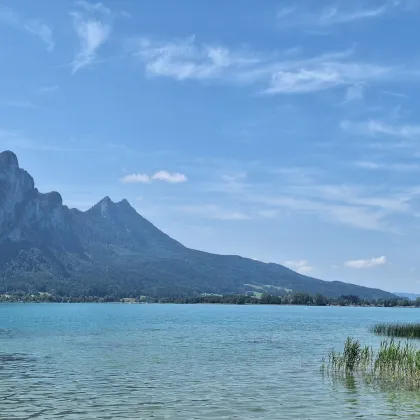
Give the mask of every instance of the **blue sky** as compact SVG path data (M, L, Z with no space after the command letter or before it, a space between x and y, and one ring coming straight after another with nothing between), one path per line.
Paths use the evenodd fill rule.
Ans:
M328 280L340 280L396 291L420 292L420 164L420 126L419 117L420 57L418 49L420 2L416 0L341 1L337 0L260 1L190 0L166 1L109 0L99 4L85 1L1 0L0 5L0 141L1 149L11 149L18 155L21 165L33 175L40 191L59 190L67 206L87 209L107 194L115 201L126 197L139 212L170 235L190 247L225 254L238 254L263 261L281 263L306 274Z

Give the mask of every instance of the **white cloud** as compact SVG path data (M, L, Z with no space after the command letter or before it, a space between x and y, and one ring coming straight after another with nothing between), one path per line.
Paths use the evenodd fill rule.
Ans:
M264 92L272 94L279 93L306 93L320 91L342 86L354 85L369 81L378 81L392 77L393 70L387 67L374 64L358 62L350 62L347 60L331 57L321 56L314 59L297 62L291 62L284 66L283 70L273 72L271 76L270 85Z
M121 182L126 183L149 183L151 182L151 178L149 175L145 174L130 174L121 178Z
M184 213L197 216L208 219L223 220L233 220L239 221L252 219L250 215L241 211L226 209L214 204L204 204L202 205L189 205L181 206L177 207L177 210Z
M95 60L97 55L97 51L108 39L111 33L111 25L102 23L102 22L94 20L84 20L78 16L75 16L74 27L80 42L80 49L75 58L72 64L72 72L75 73L82 68L92 64Z
M29 33L38 37L45 43L47 50L51 52L55 48L55 43L53 39L53 31L49 26L38 19L27 19L22 17L17 13L11 9L0 5L0 24L2 23L10 26L14 28L19 30L23 30Z
M157 171L152 177L153 180L158 180L170 183L182 183L187 181L187 177L184 174L180 173L170 173L166 171Z
M121 180L121 182L126 183L150 183L153 181L161 181L173 184L178 183L183 183L188 180L185 174L179 173L170 173L164 170L161 170L151 175L145 174L131 174L124 176Z
M31 20L25 24L25 29L29 32L39 37L46 45L47 51L51 51L55 48L55 43L53 39L53 33L51 28L45 24L38 20Z
M380 121L372 120L361 122L356 122L344 120L340 123L340 127L342 130L352 132L363 135L380 136L396 137L408 139L416 139L420 138L420 125L409 125L405 124L401 125L390 124Z
M356 269L372 268L378 266L386 264L386 260L387 261L385 256L381 256L381 257L366 259L354 260L350 260L345 262L344 265L349 268Z
M377 8L371 9L347 9L336 7L331 7L323 10L319 17L316 20L318 24L322 26L326 26L338 24L349 23L362 20L370 19L381 16L388 11L388 7L385 5L381 5L383 6Z
M72 66L72 72L75 73L82 68L93 64L97 57L98 50L106 43L110 36L112 31L112 20L113 16L110 10L101 3L91 4L84 1L78 1L76 4L85 10L82 12L75 12L71 14L73 18L73 23L75 31L80 43L80 48L74 59Z
M289 261L291 260L282 262L282 264L291 269L299 273L303 274L307 274L313 271L314 268L310 265L309 264L307 260Z

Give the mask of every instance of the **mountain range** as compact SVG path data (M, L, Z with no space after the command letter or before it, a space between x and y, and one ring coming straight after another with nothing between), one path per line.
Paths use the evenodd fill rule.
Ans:
M293 292L319 293L331 297L353 294L366 299L395 298L393 294L384 291L336 281L327 282L297 273L281 265L261 262L232 255L217 255L187 248L161 231L143 217L125 200L114 202L107 196L87 211L83 212L63 205L61 196L58 192L40 193L35 187L34 179L24 170L20 168L15 154L9 151L0 153L0 293L17 291L32 292L45 292L60 296L108 296L123 297L144 295L149 296L181 296L205 294L258 293L264 292L277 295Z

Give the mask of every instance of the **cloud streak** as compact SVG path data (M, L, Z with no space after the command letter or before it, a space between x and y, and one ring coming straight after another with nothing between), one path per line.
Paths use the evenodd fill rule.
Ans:
M356 2L342 1L336 1L325 7L325 3L314 2L315 5L324 5L322 8L311 8L311 4L305 4L305 8L300 9L294 6L287 5L278 10L277 14L277 18L283 28L289 28L293 26L304 27L314 27L327 28L339 25L350 24L379 18L398 9L399 2L384 2L376 7L369 8L365 7L360 7Z
M76 2L84 10L71 13L73 20L73 26L79 41L79 49L72 63L72 72L73 74L85 67L91 66L96 60L99 49L108 41L112 31L112 16L111 11L100 3L93 5L83 1Z
M146 71L148 75L169 77L179 80L193 79L197 80L216 79L240 69L252 68L261 60L253 54L248 55L244 52L234 52L226 47L215 45L198 44L194 37L168 41L157 41L146 37L142 37L133 41L134 55L138 57L144 62Z
M354 163L354 166L364 169L374 171L392 171L405 173L409 173L416 172L420 171L420 165L413 163L397 163L391 162L383 163L385 162L363 161L358 161Z
M24 25L26 31L38 37L45 43L47 50L51 52L55 47L55 43L53 39L53 33L51 28L44 23L38 20L31 20Z
M43 85L45 86L40 86L33 90L36 95L43 95L51 93L56 91L60 88L59 87L58 85Z
M356 134L374 136L382 136L409 139L420 139L420 125L411 125L403 124L397 125L375 120L361 121L351 121L345 120L340 123L340 128L344 131L351 132Z
M383 15L389 10L388 6L384 4L381 7L369 9L364 8L354 9L345 9L340 7L334 6L323 10L320 15L316 18L315 23L322 26L327 26L339 24L350 23L362 20L366 20L378 17Z
M52 52L55 46L55 43L53 37L53 32L50 26L38 19L27 19L21 16L10 8L0 5L0 24L4 24L16 29L26 31L26 32L39 38L45 44L47 51Z
M242 221L251 219L252 217L248 214L242 211L233 210L224 208L217 205L211 204L203 204L201 205L189 205L181 206L177 207L177 210L183 213L196 216L207 219L221 220L232 221Z
M176 172L174 173L170 173L164 170L161 170L151 175L145 174L131 174L124 176L121 180L122 183L141 183L146 184L150 183L154 181L160 181L168 183L173 184L183 183L188 181L188 178L184 174Z
M386 264L387 261L385 256L381 256L381 257L365 259L353 260L346 261L344 264L346 267L354 269L362 269L371 268L379 266Z
M206 194L212 193L220 194L221 199L230 201L247 209L254 218L263 218L263 213L272 217L284 219L298 214L308 217L314 217L326 223L340 225L363 230L382 231L393 233L398 232L400 225L395 225L395 216L402 217L407 219L417 217L417 212L413 203L419 196L420 189L413 186L391 187L380 184L369 185L332 183L324 183L328 173L322 172L308 172L308 168L293 168L270 171L271 175L267 180L268 170L264 168L266 181L255 183L250 179L242 179L238 185L223 179L222 183L211 185L205 190ZM259 177L263 176L254 166L253 173L257 172ZM271 178L274 172L276 176L276 182ZM259 208L259 212L252 212L254 208ZM307 174L299 177L299 173Z
M208 81L243 86L255 86L261 93L272 94L304 94L342 87L347 89L347 100L360 99L363 95L363 86L367 84L380 84L392 80L396 80L406 73L415 78L415 72L410 72L406 69L355 59L353 50L348 50L322 54L311 57L291 57L287 51L262 53L247 49L237 50L222 45L208 44L200 44L195 37L160 41L145 37L140 37L129 42L129 50L143 65L147 76L154 77L165 77L180 81Z

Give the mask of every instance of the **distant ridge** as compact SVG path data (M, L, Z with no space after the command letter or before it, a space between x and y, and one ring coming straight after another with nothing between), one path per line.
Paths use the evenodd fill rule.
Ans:
M125 200L115 203L108 196L85 212L63 206L61 195L57 192L42 194L36 189L33 178L19 166L16 155L10 151L0 152L0 293L17 291L32 292L46 292L61 296L98 296L131 297L142 295L155 296L183 296L207 293L221 294L236 293L268 293L281 296L289 291L323 295L333 297L352 294L367 299L396 298L393 294L380 290L339 282L328 282L305 276L278 264L268 264L237 256L224 256L189 249L162 232L144 218Z
M409 300L416 300L418 296L419 298L420 296L420 294L411 293L395 292L394 294L399 297L411 299Z

